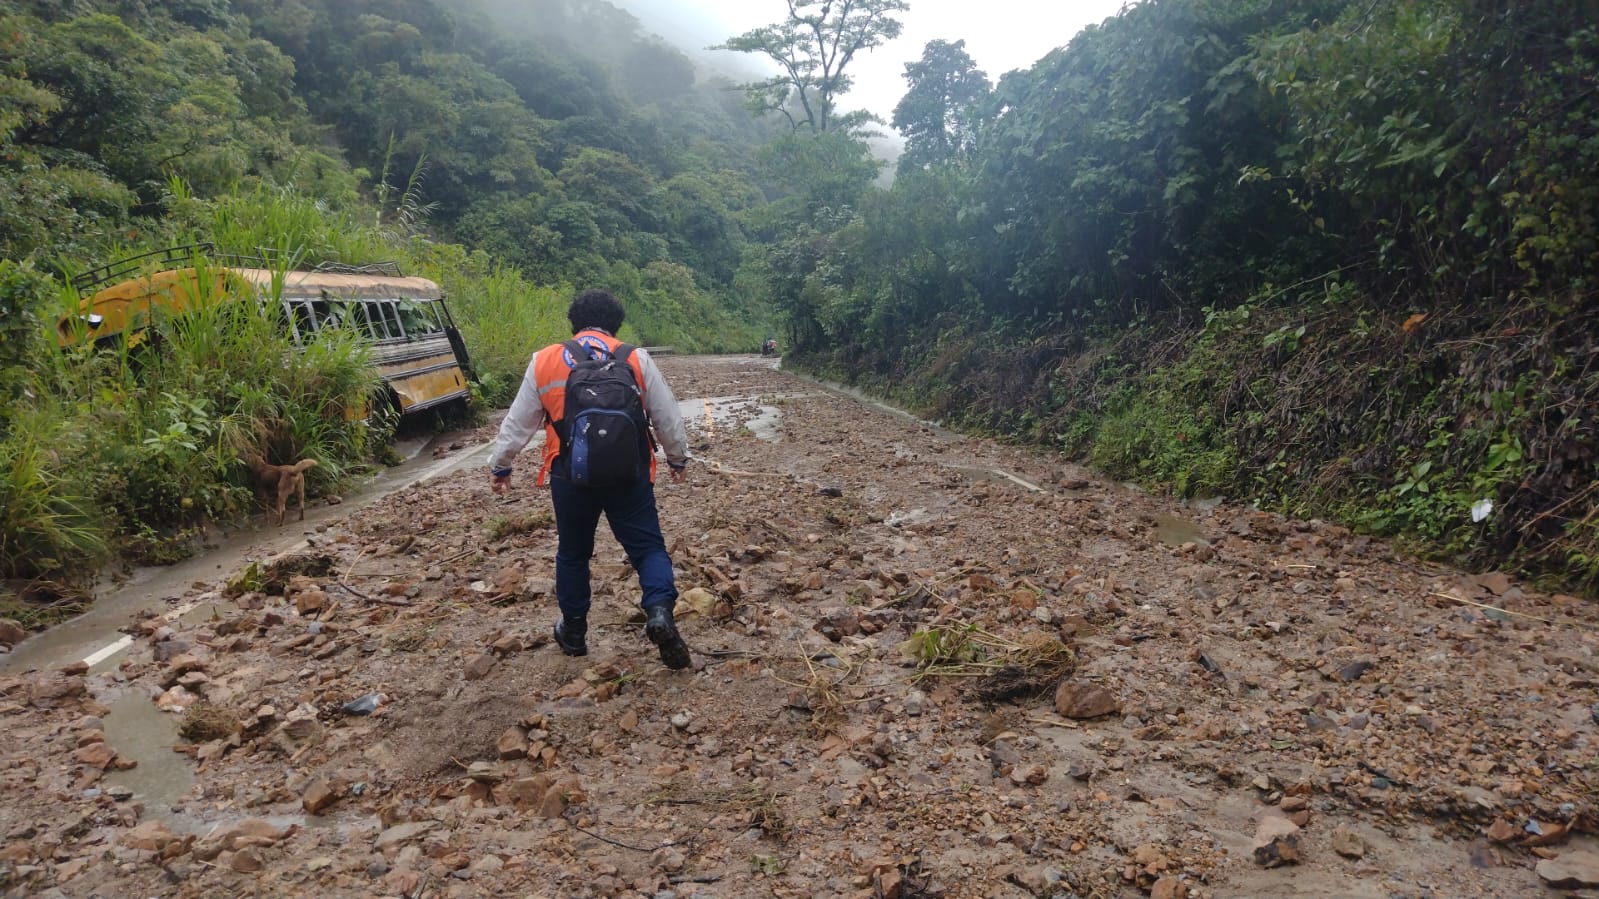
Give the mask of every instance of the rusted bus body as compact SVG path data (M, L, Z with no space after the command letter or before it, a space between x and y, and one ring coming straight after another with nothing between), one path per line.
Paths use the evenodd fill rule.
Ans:
M448 339L442 335L422 339L400 346L376 344L372 352L373 362L395 396L398 407L403 414L424 410L468 395L464 372Z
M143 343L155 314L179 315L198 309L206 296L225 296L228 291L226 270L220 268L208 270L204 276L210 283L203 289L200 284L200 273L194 267L162 271L113 284L82 299L77 314L63 316L58 322L56 334L58 345L64 347L91 341L125 338L130 347Z
M155 315L183 315L207 302L253 300L265 314L276 316L298 345L306 344L324 327L349 327L368 340L370 359L392 393L393 403L402 416L468 397L469 358L438 284L426 278L395 275L313 271L276 272L255 266L200 266L155 271L105 286L82 300L76 313L61 317L56 334L62 346L118 338L133 346L143 342Z

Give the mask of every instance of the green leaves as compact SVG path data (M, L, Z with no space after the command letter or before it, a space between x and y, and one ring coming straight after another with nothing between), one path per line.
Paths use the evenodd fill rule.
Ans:
M1423 460L1409 467L1396 485L1395 490L1397 496L1403 496L1413 490L1423 495L1431 491L1430 482L1426 479L1432 468L1433 463L1428 460Z
M966 52L964 40L950 42L935 40L926 44L920 61L904 66L908 90L894 110L892 123L906 139L906 148L898 163L901 174L923 167L954 162L970 163L976 149L979 130L987 119L986 109L992 89L988 79Z
M839 115L835 103L851 86L848 67L858 53L872 50L899 36L903 26L896 16L910 9L906 0L789 0L789 15L781 22L751 30L710 48L762 55L776 63L781 75L742 85L753 111L777 112L785 116L796 131L802 128L812 134L839 131L853 133L851 118Z

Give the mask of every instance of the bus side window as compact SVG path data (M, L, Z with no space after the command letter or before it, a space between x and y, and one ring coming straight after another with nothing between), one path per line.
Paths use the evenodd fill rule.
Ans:
M352 316L354 304L349 301L330 300L328 304L328 321L323 327L351 327L356 324Z
M432 334L439 331L436 314L431 304L424 303L413 300L406 300L399 303L398 310L408 336L416 336Z

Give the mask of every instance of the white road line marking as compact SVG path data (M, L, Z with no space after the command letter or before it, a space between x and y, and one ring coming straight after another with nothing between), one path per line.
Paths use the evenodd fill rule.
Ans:
M82 660L84 664L92 667L131 646L134 641L132 636L124 635L122 638L106 646L86 657Z
M1043 492L1042 488L1004 470L995 468L989 470L1033 492Z

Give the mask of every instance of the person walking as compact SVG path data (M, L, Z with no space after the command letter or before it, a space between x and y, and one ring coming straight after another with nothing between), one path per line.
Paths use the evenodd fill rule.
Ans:
M587 617L591 602L590 565L599 518L602 512L638 575L646 618L645 635L658 649L662 663L673 670L690 666L690 652L673 619L677 595L671 561L660 526L654 490L656 462L650 430L663 448L673 483L686 481L687 439L677 400L649 354L616 338L626 315L621 304L609 291L589 290L576 295L567 312L574 339L546 346L533 356L489 458L491 490L501 496L511 490L514 459L542 426L545 433L543 463L535 484L550 487L558 539L555 561L555 589L561 617L554 627L554 641L567 656L586 656Z

